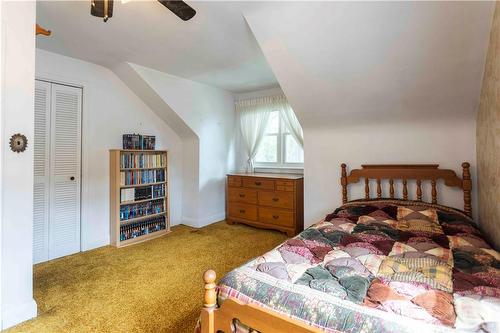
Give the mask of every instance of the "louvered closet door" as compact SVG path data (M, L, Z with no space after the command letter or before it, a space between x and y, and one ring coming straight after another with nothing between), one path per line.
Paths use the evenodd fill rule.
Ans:
M49 259L53 259L80 251L80 170L81 120L82 90L78 88L56 84L52 84L51 95L50 179L49 244Z
M48 241L49 219L49 162L50 140L50 109L51 83L40 81L36 81L35 92L35 120L34 143L34 195L33 218L33 256L34 264L48 260Z

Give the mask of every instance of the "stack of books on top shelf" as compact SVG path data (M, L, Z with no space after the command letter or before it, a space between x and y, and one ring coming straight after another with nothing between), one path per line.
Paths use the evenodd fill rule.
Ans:
M124 134L122 137L123 149L127 150L131 149L138 150L155 150L155 136L144 135L136 134Z

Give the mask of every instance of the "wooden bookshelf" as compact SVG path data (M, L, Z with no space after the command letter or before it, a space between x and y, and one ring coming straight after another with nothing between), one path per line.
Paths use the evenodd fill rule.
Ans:
M112 149L110 153L110 232L111 244L117 247L123 247L159 237L170 232L169 209L168 172L168 152L163 150L126 150ZM151 197L135 199L136 191L144 190L149 191L145 188L151 188ZM133 192L134 200L125 200L122 196L123 188ZM163 186L163 194L153 198L153 188L159 188ZM138 163L142 157L150 162L142 168ZM157 177L142 178L142 172L149 172ZM145 207L150 207L154 204L159 204L158 211L151 209L147 212ZM133 209L142 207L145 212L140 214ZM141 181L147 180L137 185L137 177L141 177ZM129 157L136 157L135 164ZM127 178L130 184L124 183ZM124 156L129 158L125 161ZM157 180L162 174L163 177ZM133 174L136 178L131 178Z

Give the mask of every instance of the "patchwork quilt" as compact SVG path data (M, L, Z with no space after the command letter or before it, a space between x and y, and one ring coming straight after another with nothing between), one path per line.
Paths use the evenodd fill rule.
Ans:
M247 303L254 303L329 332L500 332L500 254L485 241L471 219L461 212L444 206L397 200L374 200L349 203L337 209L323 220L269 252L232 271L222 279L218 287L219 303L230 296ZM238 325L238 330L249 331L244 325Z

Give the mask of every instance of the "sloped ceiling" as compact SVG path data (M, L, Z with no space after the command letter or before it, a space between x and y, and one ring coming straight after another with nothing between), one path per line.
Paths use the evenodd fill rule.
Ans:
M245 16L281 86L304 126L324 126L341 125L347 122L366 123L432 118L473 117L477 109L494 2L315 2L310 3L296 2L291 3L273 3L263 8L247 8Z
M106 24L98 17L90 16L90 0L84 1L37 1L37 22L52 30L53 34L51 38L37 38L37 47L42 49L96 63L111 68L117 63L130 62L181 77L216 86L234 92L244 92L277 86L277 82L246 23L241 13L241 8L246 3L234 2L204 2L188 1L197 11L196 17L187 22L183 22L164 7L157 1L147 1L133 0L123 3L119 0L114 0L114 15Z
M191 21L183 22L156 1L129 1L125 3L115 0L114 16L107 23L89 14L91 1L37 1L37 21L53 31L52 38L37 38L37 47L111 67L118 63L129 62L185 78L209 84L235 92L251 91L278 85L275 76L282 80L295 108L307 108L307 117L321 118L323 111L345 114L360 113L369 118L377 111L386 110L404 117L417 112L428 115L467 113L476 107L493 7L492 2L323 2L188 1L198 12ZM325 95L333 97L321 108L311 108L310 99L323 99ZM252 27L253 34L246 23L244 15ZM267 52L264 58L261 48Z
M475 189L475 116L477 111L494 2L418 2L318 2L270 3L264 8L246 8L244 15L279 83L302 124L304 131L305 226L317 221L342 203L339 182L339 165L346 162L349 169L359 168L361 164L437 163L444 168L457 169L463 161L471 162L473 186ZM438 202L454 207L463 208L463 200L461 191L440 187ZM364 184L356 184L349 189L351 199L364 198ZM473 190L473 212L477 211L477 201Z

